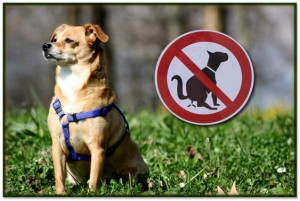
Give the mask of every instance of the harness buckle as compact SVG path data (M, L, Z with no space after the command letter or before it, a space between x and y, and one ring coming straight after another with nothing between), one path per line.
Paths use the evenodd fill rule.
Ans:
M58 114L63 110L61 109L63 108L59 107L55 109L56 113Z
M71 114L72 117L74 122L78 122L78 120L76 116L76 113Z

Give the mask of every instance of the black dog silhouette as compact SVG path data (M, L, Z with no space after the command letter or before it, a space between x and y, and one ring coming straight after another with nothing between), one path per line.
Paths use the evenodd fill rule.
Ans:
M176 76L173 76L171 81L176 80L178 81L177 92L179 99L183 100L186 99L190 99L191 103L188 107L192 105L192 106L196 107L193 103L193 101L197 101L197 107L204 107L211 110L217 110L217 108L214 108L209 105L205 102L209 93L211 92L195 75L188 80L186 84L186 89L187 95L183 95L183 87L182 78L178 75L174 75ZM209 55L209 59L207 65L202 71L210 80L216 84L216 81L215 74L219 67L221 63L227 61L228 59L228 55L227 53L219 52L214 52L214 53L207 51ZM220 106L217 102L217 96L213 94L212 93L212 97L214 106Z

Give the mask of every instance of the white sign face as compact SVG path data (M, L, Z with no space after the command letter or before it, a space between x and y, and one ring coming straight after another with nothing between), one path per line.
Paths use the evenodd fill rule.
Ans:
M201 125L209 125L222 122L232 117L241 110L249 98L252 91L254 78L252 65L248 56L242 47L233 39L221 33L210 31L196 31L182 35L170 43L163 52L160 57L156 67L155 80L157 91L163 103L169 111L179 118L190 123Z
M196 43L188 46L183 49L183 52L202 70L207 67L207 63L209 59L209 52L213 53L216 52L222 52L228 54L228 59L226 62L222 62L218 68L214 73L215 74L216 84L232 101L236 98L240 90L242 81L241 69L237 60L233 54L229 50L222 46L215 43L207 42L203 42L199 43ZM192 72L184 66L184 64L175 56L170 65L167 76L168 87L173 98L180 106L189 111L196 114L212 114L220 111L226 108L226 107L222 101L218 100L220 106L216 107L216 110L211 110L205 107L194 107L191 103L191 99L179 99L177 92L178 88L178 83L171 79L176 75L178 75L181 77L183 84L182 90L184 95L187 95L186 87L188 87L185 83L194 76ZM205 102L209 105L213 107L212 93L209 93ZM197 103L195 101L194 105Z

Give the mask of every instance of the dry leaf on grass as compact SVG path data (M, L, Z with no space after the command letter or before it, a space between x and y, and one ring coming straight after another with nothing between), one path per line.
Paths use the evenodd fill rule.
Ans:
M197 152L191 145L190 145L187 146L187 151L190 157L190 158L194 158Z
M188 181L185 183L180 183L179 186L181 188L183 188L189 183L196 178L199 174L205 170L205 168L204 168L201 170ZM182 169L183 172L180 172L186 174L184 172Z
M239 195L239 193L236 188L236 182L234 181L230 191L229 193L228 191L228 195ZM225 195L225 193L218 185L217 188L217 195Z
M185 184L184 183L180 183L179 186L180 188L184 188L185 186Z
M163 188L163 186L164 188L163 181L159 181L160 187Z
M198 154L198 160L203 161L204 161L204 157L199 153Z
M151 178L147 181L148 183L148 188L151 189L155 186L155 181Z
M186 174L184 170L181 170L178 175L179 178L182 179L186 179Z
M204 161L204 157L198 152L197 151L195 148L190 145L187 146L187 151L190 158L194 158L195 156L199 159L197 160Z
M218 186L217 187L217 194L220 195L225 195L224 191Z
M204 173L202 178L203 180L207 179L210 174L211 176L211 173Z
M37 164L42 165L47 165L47 161L42 157L37 160L36 161Z
M229 193L227 194L232 195L239 195L239 194L236 188L236 183L234 180L234 182Z

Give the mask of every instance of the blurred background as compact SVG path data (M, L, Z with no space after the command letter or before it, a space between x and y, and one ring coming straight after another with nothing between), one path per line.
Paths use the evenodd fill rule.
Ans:
M115 5L95 4L87 5L65 4L60 5L34 4L5 4L4 9L5 67L5 109L18 108L30 108L38 99L47 108L53 95L54 79L54 73L55 67L44 59L42 53L42 44L48 42L53 31L57 26L63 23L74 25L82 25L86 23L92 23L99 24L110 37L109 42L104 45L106 57L106 66L108 70L110 83L117 95L117 103L128 111L135 112L144 109L156 109L162 106L155 89L154 78L156 63L161 52L171 41L180 35L187 32L200 29L209 29L223 32L234 38L245 48L252 60L255 72L255 81L254 92L248 106L264 108L275 105L293 109L294 103L294 84L295 74L294 70L295 32L295 6L291 4L266 5L262 4L243 4L239 5L227 4L192 4L164 5L160 4L152 5Z

